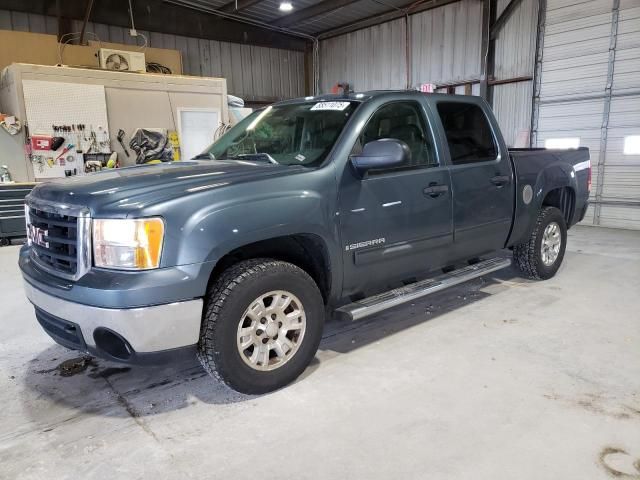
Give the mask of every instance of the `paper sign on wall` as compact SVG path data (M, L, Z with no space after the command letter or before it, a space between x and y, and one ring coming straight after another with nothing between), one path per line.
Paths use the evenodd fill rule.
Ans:
M179 108L178 112L180 144L181 148L181 159L186 160L191 159L200 153L214 141L214 135L216 130L220 124L220 112L216 109Z

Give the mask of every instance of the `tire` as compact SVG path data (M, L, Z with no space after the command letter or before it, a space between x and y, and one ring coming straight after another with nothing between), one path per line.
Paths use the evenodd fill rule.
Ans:
M516 245L513 249L513 255L514 261L519 270L527 277L531 279L540 279L545 280L553 277L558 270L563 260L565 252L567 237L567 229L564 217L560 210L554 207L543 207L538 214L536 223L527 242ZM547 229L553 230L552 225L554 224L558 227L559 247L555 258L550 262L551 257L545 257L543 250L543 243Z
M324 323L324 306L322 296L316 284L306 272L291 263L269 259L255 259L240 262L228 268L209 289L206 297L198 350L198 358L207 372L237 391L247 394L261 394L276 390L294 381L306 368L314 357L321 339ZM269 319L268 325L261 327L260 323L276 313L268 313L275 302L274 298L281 299L283 305L289 297L291 313L304 327L286 331L282 323ZM241 344L259 340L264 343L265 337L269 343L263 347L257 342L243 352ZM268 361L261 363L251 363L254 355L264 360L264 348ZM256 317L250 307L259 305L265 308ZM239 329L252 331L250 336L242 337ZM284 342L288 341L293 346L286 354ZM281 311L277 320L283 319ZM273 304L267 306L269 298ZM274 293L279 292L280 298Z

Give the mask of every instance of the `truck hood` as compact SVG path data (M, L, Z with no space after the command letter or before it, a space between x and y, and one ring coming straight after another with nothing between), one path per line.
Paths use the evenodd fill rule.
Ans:
M144 165L104 171L82 176L54 180L38 185L31 194L35 198L56 203L86 206L93 212L105 210L114 210L122 214L128 210L143 208L148 205L158 204L172 199L213 190L239 183L292 174L308 170L300 166L288 166L246 161L224 161L204 160Z

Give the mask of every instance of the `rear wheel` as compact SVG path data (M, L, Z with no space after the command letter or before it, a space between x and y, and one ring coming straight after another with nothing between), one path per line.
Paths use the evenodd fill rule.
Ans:
M321 294L313 280L301 269L290 263L267 259L258 259L240 262L224 272L211 288L207 296L199 346L199 359L208 372L241 393L256 394L265 393L283 387L297 378L305 369L315 354L320 341L324 322L324 307Z
M554 207L543 207L539 213L535 226L527 242L515 246L513 250L514 261L519 270L531 279L548 279L554 276L562 263L566 247L567 231L565 220L560 210Z

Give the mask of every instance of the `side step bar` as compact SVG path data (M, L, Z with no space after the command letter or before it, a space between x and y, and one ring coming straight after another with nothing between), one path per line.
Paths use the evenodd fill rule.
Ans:
M476 263L433 278L424 280L351 303L336 309L340 313L345 314L353 320L357 320L385 310L420 298L445 289L485 275L510 266L512 259L504 258L493 258Z

